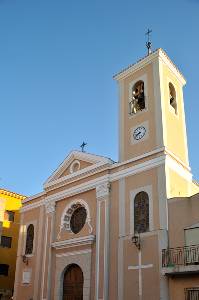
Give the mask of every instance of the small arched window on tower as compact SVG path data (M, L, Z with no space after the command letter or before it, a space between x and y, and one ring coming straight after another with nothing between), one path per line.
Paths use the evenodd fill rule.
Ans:
M34 237L34 226L35 225L31 224L27 227L26 243L25 253L27 255L28 253L28 255L33 253L33 249Z
M176 92L174 87L172 83L169 83L169 96L170 106L174 109L175 113L176 115L177 113L177 105L176 96Z
M136 114L137 112L142 110L145 109L145 99L144 86L144 82L140 80L141 81L136 82L132 89L132 92L130 104L130 114Z
M135 196L134 203L134 232L137 233L141 233L149 231L149 197L147 193L143 191L141 191Z

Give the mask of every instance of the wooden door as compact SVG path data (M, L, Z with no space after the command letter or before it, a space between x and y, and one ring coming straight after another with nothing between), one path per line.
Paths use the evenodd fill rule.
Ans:
M64 275L63 286L63 300L83 300L83 273L81 269L78 265L74 264L71 264L67 269Z

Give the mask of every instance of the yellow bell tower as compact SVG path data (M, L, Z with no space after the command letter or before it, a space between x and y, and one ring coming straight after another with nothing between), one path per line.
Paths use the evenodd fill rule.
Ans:
M119 121L119 160L124 161L144 155L150 155L153 151L157 152L162 148L170 153L188 169L189 167L186 130L183 97L183 87L186 82L183 76L167 55L162 49L158 49L147 56L114 76L114 78L118 81L120 94L119 105L119 112L120 116Z

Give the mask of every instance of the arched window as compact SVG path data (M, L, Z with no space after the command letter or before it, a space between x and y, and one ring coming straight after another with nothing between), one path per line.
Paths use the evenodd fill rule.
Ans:
M172 108L174 109L175 113L176 115L177 113L177 105L176 96L176 92L174 87L172 83L169 83L169 101Z
M30 224L27 229L26 242L25 254L31 254L33 253L33 249L34 235L34 228L33 224Z
M135 196L134 203L134 229L135 233L141 233L149 231L149 198L147 193L143 191L141 191Z
M136 114L137 112L142 110L145 109L145 99L144 86L144 82L140 80L136 83L135 84L132 89L132 99L130 103L130 114Z

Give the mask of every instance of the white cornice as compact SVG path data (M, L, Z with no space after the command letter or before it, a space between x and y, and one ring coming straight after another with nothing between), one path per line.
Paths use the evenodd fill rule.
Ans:
M163 49L159 48L151 54L145 57L136 63L128 67L114 76L113 78L119 81L125 78L130 74L141 69L159 57L160 58L161 58L164 63L169 67L176 76L183 86L186 82L186 81L182 74L181 73L175 65L170 59Z
M123 170L117 172L112 174L110 177L110 182L115 181L125 177L131 176L138 173L151 169L160 165L164 164L166 156L163 153L163 155L136 165Z
M188 182L192 182L192 174L180 164L170 156L168 154L166 157L166 165L175 172L179 174L181 177L185 178Z
M103 164L108 164L112 163L112 161L111 159L96 155L83 152L76 151L72 151L66 158L53 173L44 183L44 187L48 185L51 181L58 179L58 178L67 168L71 163L74 159L81 160L94 164L100 163ZM80 172L82 170L75 172L76 173Z
M138 161L145 158L153 155L159 153L163 152L165 149L165 147L160 147L162 148L158 148L149 152L143 154L135 157L128 160L127 160L120 162L115 163L109 167L112 169L123 166L130 163Z
M94 235L90 235L88 236L87 236L76 238L71 239L57 242L52 243L51 246L56 249L68 248L73 247L85 245L90 245L95 241L95 237Z
M156 154L165 150L165 149L166 148L162 147L146 153L136 157L123 162L113 163L115 164L110 164L98 163L92 166L87 167L76 172L72 174L70 174L61 178L48 183L48 184L43 185L46 190L52 190L60 187L65 185L69 182L72 183L79 180L84 178L90 175L92 175L96 174L101 171L101 172L110 169L114 169L123 165L137 161L152 155Z
M114 79L118 81L123 79L127 77L130 74L141 69L145 66L150 63L155 59L158 57L159 53L158 54L159 49L157 50L148 56L147 56L140 60L138 62L134 64L129 66L117 74L113 76Z
M86 177L90 175L93 175L101 171L107 170L109 168L110 164L105 164L102 162L100 162L96 164L82 169L76 172L62 177L58 179L45 184L44 187L46 190L50 190L55 189L68 183L69 182L71 183L77 181Z
M38 193L32 196L28 197L22 201L22 205L23 204L35 199L46 195L46 193L45 192L41 192L39 193Z
M87 182L83 183L71 188L64 190L66 191L59 192L55 194L49 196L45 199L49 202L50 201L58 201L65 198L81 193L85 192L92 189L95 189L97 185L99 185L107 182L109 178L109 175L106 175L99 177L96 179L90 180Z
M93 175L106 170L110 169L114 169L117 167L123 166L123 165L137 161L152 155L156 154L165 150L165 149L166 148L162 147L146 153L136 157L123 162L105 164L102 162L100 162L92 166L87 167L76 172L72 174L70 174L61 178L48 183L43 186L47 190L52 190L60 187L65 185L70 182L71 183L75 182L86 177L90 175Z
M40 206L45 204L45 200L44 199L39 201L38 201L34 203L28 204L26 206L22 206L20 209L20 213L26 212L26 211L34 209L40 207Z
M178 157L171 151L167 148L165 148L165 152L168 154L180 164L188 171L191 172L191 168L187 165Z
M70 183L72 183L84 178L90 175L94 175L100 172L110 169L115 169L115 168L123 166L129 163L135 162L145 158L164 151L166 147L162 147L135 157L126 161L109 164L105 164L100 162L95 164L95 165L87 167L76 172L72 174L70 174L61 178L45 184L44 187L46 189L52 190L65 185L70 181ZM46 192L44 191L29 197L28 197L22 201L23 204L35 199L46 195ZM166 149L168 153L169 153L169 149Z
M160 48L159 55L162 60L171 70L176 76L183 86L184 85L186 84L186 81L184 77L177 67L176 66L171 60L166 53L166 52L161 49Z
M46 197L42 200L35 203L32 203L21 208L21 212L23 212L40 206L41 205L45 205L45 203L53 201L59 201L69 197L75 195L94 189L96 189L97 186L105 184L108 182L112 182L117 180L143 172L159 166L165 164L187 180L191 181L193 175L171 156L167 153L163 153L162 155L135 165L113 173L105 175L78 185L68 189L66 188L65 190Z
M46 197L44 202L44 199L43 201L43 205L45 202L55 201L59 201L65 198L82 193L95 188L100 185L105 184L108 182L112 182L125 177L131 176L138 173L151 169L158 166L162 164L164 164L166 156L164 155L163 155L158 157L142 163L136 165L117 172L112 174L102 176L84 183L80 184L76 186L66 190Z

